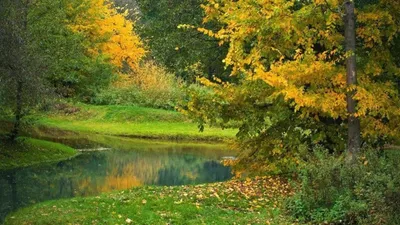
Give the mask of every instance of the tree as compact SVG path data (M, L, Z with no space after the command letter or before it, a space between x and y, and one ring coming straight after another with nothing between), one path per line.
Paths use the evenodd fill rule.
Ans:
M34 7L29 10L28 27L34 35L33 44L36 52L44 62L45 76L56 89L57 93L64 97L79 97L84 100L88 100L96 94L102 88L108 86L115 76L125 67L136 68L145 51L138 36L133 31L133 23L125 18L125 14L118 13L109 1L97 0L74 1L60 0L55 1L47 0L39 0L32 3Z
M118 68L122 68L125 62L132 69L136 69L141 59L146 53L141 40L134 32L134 23L126 18L129 12L127 9L124 13L119 13L114 7L113 3L107 0L86 0L84 1L74 1L69 3L68 7L70 8L69 12L70 18L68 25L72 31L82 34L87 39L86 46L90 54L94 56L101 54L109 57L111 63Z
M200 5L206 1L202 0L175 0L171 1L163 0L137 0L139 13L138 28L138 32L147 43L150 49L150 56L157 62L161 64L180 77L190 82L194 81L196 76L212 77L214 75L219 77L225 80L229 78L229 70L225 71L223 60L227 50L227 44L220 47L217 39L207 36L190 29L184 29L180 24L190 24L196 26L201 26L204 13ZM213 29L219 28L218 23L209 23L206 28Z
M27 28L29 7L30 7L29 1L22 0L14 1L5 0L0 3L0 86L0 94L2 110L11 113L14 117L14 125L10 137L13 141L19 135L22 118L26 115L36 106L42 102L42 95L46 92L40 69L40 61L32 50L31 41L32 35Z
M41 66L43 76L55 89L56 93L63 97L79 97L84 100L94 95L100 89L108 85L114 76L114 67L110 65L107 58L103 55L92 56L87 53L86 43L89 42L83 35L73 32L68 26L71 15L68 14L71 9L67 7L72 1L59 0L55 1L49 0L39 0L33 2L29 10L28 19L28 28L31 35L32 48L36 55L42 62Z
M345 4L348 0L317 0L313 1L291 0L243 0L239 1L209 0L204 8L206 14L205 21L217 21L223 26L217 31L201 28L197 30L229 44L229 48L224 62L231 67L234 75L245 76L247 80L260 80L273 89L268 98L271 103L282 98L298 119L309 120L336 126L338 131L350 121L349 131L353 136L347 148L356 153L360 144L357 128L358 118L361 123L363 142L374 143L380 140L388 140L398 135L400 110L399 92L396 84L400 72L396 55L392 50L396 43L396 37L399 33L399 3L387 0L369 1L358 4L356 33L355 38L352 29L346 29L350 23L343 23L343 5L350 12L353 4ZM346 84L346 61L351 65L349 72L355 75L355 55L357 55L357 78ZM234 104L234 98L225 95L225 107ZM221 93L219 89L214 88L217 84L213 82L202 82L214 89L216 93ZM347 110L346 95L350 101L349 113ZM201 107L190 110L194 112L202 111ZM346 49L346 35L350 41ZM251 95L248 90L242 94ZM321 132L321 128L317 125L315 128ZM256 113L250 109L248 114ZM197 101L196 95L191 102ZM346 18L352 18L351 12ZM209 113L204 112L208 118Z

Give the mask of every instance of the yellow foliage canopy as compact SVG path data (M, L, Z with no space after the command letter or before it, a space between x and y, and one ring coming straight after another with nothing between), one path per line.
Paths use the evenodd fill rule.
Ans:
M82 34L88 38L88 52L95 56L102 54L110 58L110 62L117 67L121 69L125 61L132 69L136 69L140 60L145 54L146 52L139 37L133 30L134 26L133 22L125 18L128 12L127 11L123 14L119 13L113 6L111 2L107 0L85 0L76 5L70 5L69 12L73 19L69 23L70 28L74 31Z
M356 116L361 118L364 136L391 135L398 133L398 120L400 116L398 91L393 78L400 75L400 69L393 60L390 50L394 39L400 32L399 19L399 5L397 1L381 0L374 4L365 6L357 10L357 43L358 71L359 83L355 86L346 86L345 59L352 53L345 51L343 46L344 38L342 12L340 8L345 0L319 0L309 1L287 0L208 0L206 4L202 6L206 14L204 23L215 20L222 24L222 28L216 31L211 31L198 27L198 31L230 44L229 51L224 62L233 68L233 74L246 74L249 79L261 79L276 89L274 96L283 95L286 100L291 103L296 111L300 111L303 116L323 116L343 119L347 119L346 102L346 92L356 90L356 98L359 102Z

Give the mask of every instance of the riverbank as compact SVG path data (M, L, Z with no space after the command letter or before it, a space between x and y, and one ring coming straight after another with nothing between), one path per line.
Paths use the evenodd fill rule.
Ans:
M91 133L126 137L167 140L200 141L224 141L234 139L236 132L233 128L224 130L217 128L206 127L204 132L200 132L196 124L190 121L184 116L178 112L133 106L99 106L80 104L68 105L46 114L32 116L36 126L40 126L70 131Z
M43 162L60 159L64 159L73 156L73 149L63 145L39 140L48 138L52 141L58 142L57 138L73 138L87 134L95 134L134 138L152 139L170 141L183 141L190 142L194 141L209 142L226 142L234 139L236 130L230 129L206 128L204 132L200 132L195 123L191 122L179 112L133 106L98 106L83 104L82 103L70 104L63 103L58 105L55 109L45 113L36 113L27 118L32 125L23 128L23 135L29 137L34 137L39 139L26 139L26 145L21 142L14 146L10 146L3 141L3 152L0 156L0 169L7 169L39 163L43 160ZM7 134L12 127L10 122L3 118L1 122L0 134ZM17 152L16 149L23 149ZM30 152L28 149L34 149Z
M292 224L288 219L283 217L279 209L280 198L290 194L290 189L287 183L277 178L269 177L257 177L252 179L230 181L210 184L167 187L148 186L135 188L128 190L109 193L95 197L79 198L44 202L20 210L9 215L6 220L5 225L24 224Z
M65 145L48 141L41 140L32 138L20 137L13 143L4 139L0 139L0 170L7 170L17 168L30 166L38 164L60 161L76 156L79 153L74 149Z

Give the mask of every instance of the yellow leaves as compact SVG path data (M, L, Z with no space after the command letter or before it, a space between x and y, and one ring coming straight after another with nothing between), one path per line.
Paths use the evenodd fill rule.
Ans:
M282 153L281 149L279 148L274 148L272 151L272 155L281 155Z
M180 86L183 81L175 77L174 74L169 73L162 67L158 65L151 61L147 61L139 66L134 73L126 74L119 74L118 78L113 84L114 87L119 88L128 88L134 86L146 92L151 93L155 96L160 95L171 95L175 92L175 88Z
M322 5L326 4L326 1L324 0L315 0L315 4L318 5Z
M269 176L262 176L264 177L247 178L244 180L233 180L221 183L217 183L204 185L188 186L184 188L174 189L170 191L174 193L174 204L190 203L199 208L204 205L215 204L219 207L223 208L237 210L237 204L240 203L241 209L250 212L259 212L267 207L279 207L278 199L282 196L291 195L292 191L289 185L283 180Z
M295 111L305 110L316 114L321 113L325 113L335 118L341 116L345 116L345 91L346 81L344 75L332 63L321 61L314 61L314 57L306 56L296 61L280 62L271 65L270 69L267 73L261 69L256 69L255 72L256 77L261 79L277 89L276 96L282 94L288 102L293 100ZM309 59L312 63L308 63Z
M296 49L295 51L295 55L292 57L296 60L298 60L302 59L303 55L302 50L300 49Z
M211 37L217 37L217 33L216 35L212 30L210 30L203 28L197 28L197 32L198 31Z
M346 93L355 91L355 98L359 101L358 111L355 115L364 119L370 117L380 120L387 120L390 116L399 115L395 102L399 103L396 89L393 85L389 85L368 79L369 77L400 73L400 69L393 62L392 54L389 50L393 39L400 32L400 28L395 21L399 5L387 0L383 0L357 10L357 36L358 44L363 45L356 50L362 52L358 67L359 85L347 87L344 60L356 53L343 50L344 41L343 20L341 13L335 9L344 3L340 0L319 0L309 1L294 11L293 4L297 1L275 0L264 0L250 1L208 0L204 6L206 17L204 21L216 20L222 25L220 30L212 31L198 27L198 31L218 39L221 44L229 42L229 48L224 63L232 68L232 74L245 74L248 79L260 79L274 88L273 97L283 96L285 100L304 116L319 116L346 119ZM385 123L375 123L375 129L384 131ZM207 86L215 87L215 83L207 81L202 81Z
M137 69L140 59L144 56L146 52L140 39L133 31L134 23L126 19L124 16L127 12L121 14L116 11L111 2L103 0L84 0L81 5L73 7L69 7L71 11L75 11L78 12L77 16L70 22L69 27L75 32L81 33L88 38L90 44L87 47L89 53L95 56L102 54L108 56L110 60L110 62L118 68L122 68L124 61L133 69ZM85 10L81 11L83 7Z
M198 77L196 80L202 84L202 85L210 87L214 87L218 86L218 84L211 81L204 77Z
M344 74L340 73L339 73L335 76L333 76L332 81L333 85L337 86L341 88L344 88L346 85L346 78Z
M178 205L183 203L183 199L178 200L180 201L173 201L175 202L173 203Z
M357 90L357 86L353 84L351 85L347 85L346 88L347 93L348 92L352 92Z
M359 26L357 29L357 35L364 40L365 44L364 44L366 48L372 48L377 45L386 44L383 42L383 38L387 38L389 43L399 30L398 26L390 13L386 10L375 9L372 11L362 11L357 14L357 21L361 24L366 24L363 26Z
M180 24L176 27L179 29L196 29L196 27L192 25L184 24Z

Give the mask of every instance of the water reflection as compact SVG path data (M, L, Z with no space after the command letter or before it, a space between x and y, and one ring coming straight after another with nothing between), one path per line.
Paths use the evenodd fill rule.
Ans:
M87 196L115 190L121 190L143 185L177 185L203 183L227 180L231 177L230 169L220 164L217 159L229 153L218 148L211 151L205 151L199 146L186 146L182 145L157 147L151 146L145 147L142 142L139 147L133 147L129 150L114 150L99 152L84 153L74 159L50 165L11 171L0 172L0 224L7 213L18 208L34 203L52 199L67 198L78 196Z

